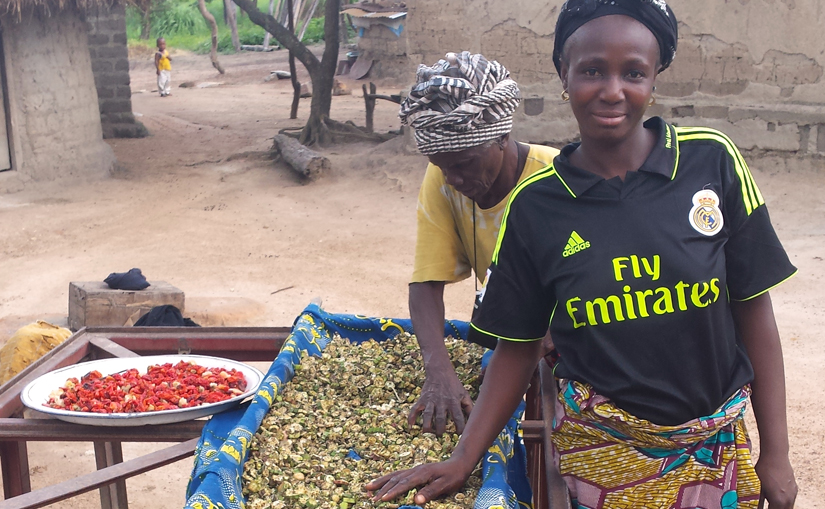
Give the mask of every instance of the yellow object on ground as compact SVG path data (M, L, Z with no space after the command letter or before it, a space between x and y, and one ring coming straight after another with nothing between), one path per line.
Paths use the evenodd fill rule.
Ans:
M38 321L21 328L10 338L0 350L0 385L5 383L38 359L71 336L72 332L68 329L64 328L42 321Z

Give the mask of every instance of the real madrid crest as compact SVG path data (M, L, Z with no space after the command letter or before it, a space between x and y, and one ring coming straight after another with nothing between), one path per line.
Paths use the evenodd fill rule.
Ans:
M692 201L694 205L691 209L689 215L689 221L692 227L698 232L707 236L712 236L717 234L723 228L724 220L721 209L719 207L720 201L718 196L713 190L705 189L694 194Z

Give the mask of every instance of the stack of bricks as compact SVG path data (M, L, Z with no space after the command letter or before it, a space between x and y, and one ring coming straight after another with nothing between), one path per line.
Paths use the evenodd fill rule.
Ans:
M89 9L87 17L89 49L97 92L104 138L131 138L148 136L148 132L144 126L136 120L132 111L129 67L124 4L120 3L109 7L98 7Z

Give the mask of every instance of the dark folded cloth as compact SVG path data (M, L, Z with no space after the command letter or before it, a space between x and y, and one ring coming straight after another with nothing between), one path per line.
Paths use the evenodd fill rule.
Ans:
M179 309L173 305L160 305L152 308L149 312L138 319L133 326L181 326L198 327L201 326L188 318L183 318Z
M134 268L124 273L111 273L104 281L111 289L130 290L142 290L150 286L150 285L139 268Z

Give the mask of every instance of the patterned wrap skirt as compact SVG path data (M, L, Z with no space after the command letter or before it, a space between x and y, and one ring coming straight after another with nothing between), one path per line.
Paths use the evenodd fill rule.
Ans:
M618 408L608 399L595 393L591 386L574 381L561 379L552 436L554 461L569 489L574 508L592 509L647 508L685 509L690 508L716 509L757 508L760 495L760 484L751 458L750 443L743 418L750 392L750 385L740 389L712 415L695 419L678 426L660 426L634 416Z

